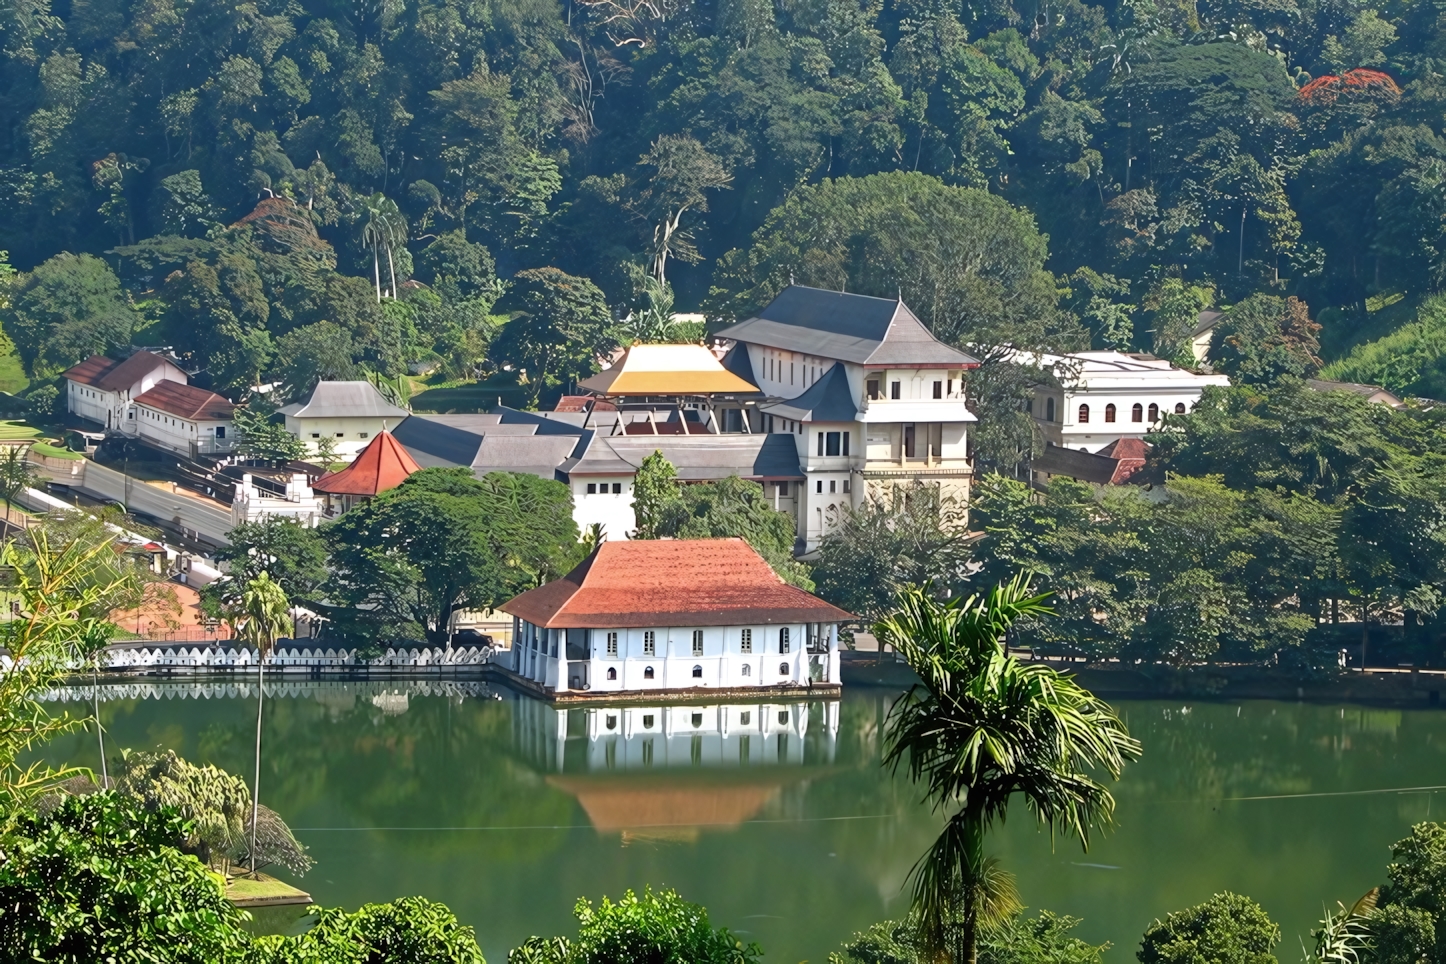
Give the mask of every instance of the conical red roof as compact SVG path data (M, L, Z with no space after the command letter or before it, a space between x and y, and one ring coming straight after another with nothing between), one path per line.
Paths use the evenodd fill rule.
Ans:
M421 469L402 445L388 432L382 430L346 469L321 477L312 486L314 491L333 494L372 497L397 486L411 474Z

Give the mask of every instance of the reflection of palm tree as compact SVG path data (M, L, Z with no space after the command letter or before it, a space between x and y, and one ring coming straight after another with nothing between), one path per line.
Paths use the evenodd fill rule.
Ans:
M283 589L264 571L248 583L228 610L228 620L232 626L235 637L257 648L258 696L255 744L255 766L250 837L250 869L252 876L256 875L257 831L263 700L264 663L273 651L277 640L293 631L289 601Z
M1087 772L1098 766L1117 779L1125 762L1138 758L1140 748L1111 708L1069 677L1042 665L1023 665L1007 653L1006 635L1014 621L1052 613L1022 574L986 594L940 603L921 588L902 592L896 612L874 627L880 642L894 645L922 680L890 708L884 763L895 769L906 764L912 779L924 781L935 807L958 806L934 844L915 866L913 898L924 944L939 961L974 962L978 930L1019 909L1011 878L983 855L984 834L991 823L1004 818L1010 797L1019 792L1040 821L1087 844L1091 828L1109 823L1115 805L1111 794Z

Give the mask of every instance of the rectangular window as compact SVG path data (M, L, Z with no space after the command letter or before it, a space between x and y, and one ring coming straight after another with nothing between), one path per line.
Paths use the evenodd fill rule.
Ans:
M656 656L656 636L654 631L649 630L644 632L643 649L645 656Z
M334 434L336 438L344 438L344 433L342 432L338 432Z
M835 494L836 490L837 480L829 480L829 490L830 494Z
M311 433L311 437L314 439L318 439L320 438L320 434L318 433Z
M369 434L368 432L359 432L358 435L359 438L364 439L368 438Z
M597 493L597 487L596 483L588 483L586 489L586 493L590 495Z
M745 628L741 630L740 643L740 653L747 655L753 653L752 642L752 632L751 628Z
M790 385L794 385L795 371L795 363L791 362L790 365L790 377L789 381Z
M790 629L786 627L779 629L779 654L786 654L790 652Z
M215 438L222 439L226 438L226 428L223 426L217 426L215 429Z
M916 426L913 424L905 424L903 427L903 439L904 457L911 459L916 457Z
M829 432L820 436L820 442L823 449L820 453L829 456L836 456L840 455L841 447L841 432Z
M899 400L901 397L901 382L897 381L892 381L890 387L890 396L892 400Z
M612 484L612 494L622 494L622 483L616 482Z
M618 632L608 632L606 635L606 654L610 657L614 657L618 656Z
M851 489L851 483L849 479L845 479L843 482L843 489L842 491L846 494L850 493Z
M817 456L824 456L825 452L825 433L819 432L817 435ZM835 435L838 433L830 433Z
M845 457L850 455L850 437L851 433L847 431L843 433L842 442L842 453Z
M941 399L944 397L943 392L943 381L933 381L933 399Z
M692 633L692 656L703 656L703 641L704 635L702 630L694 630Z
M781 497L787 497L789 494L789 483L786 481L781 481L777 483L778 489L778 495Z
M823 484L822 480L818 480L816 484L816 492L821 495L823 491Z
M879 379L869 379L866 384L867 386L867 396L869 400L878 400L881 398L880 383Z

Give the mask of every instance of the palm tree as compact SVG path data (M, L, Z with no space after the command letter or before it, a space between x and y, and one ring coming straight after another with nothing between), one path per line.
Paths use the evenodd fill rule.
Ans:
M875 625L875 636L901 654L922 680L894 702L887 721L884 763L895 771L905 765L912 780L923 781L934 808L954 810L939 837L913 869L913 902L921 942L935 961L974 964L979 929L991 927L1020 909L1011 879L983 854L984 835L992 823L1003 820L1012 795L1020 793L1041 824L1077 837L1087 849L1091 828L1110 823L1115 800L1090 774L1098 767L1117 780L1126 762L1139 758L1141 749L1110 706L1061 673L1042 665L1022 664L1007 652L1006 636L1015 621L1050 615L1045 594L1034 594L1028 575L1022 574L984 594L940 602L925 587L903 590L895 612Z
M17 445L6 446L4 455L0 457L0 496L5 506L5 516L0 528L0 541L7 541L9 537L10 516L14 500L24 489L34 484L38 477L35 467L30 464L24 447Z
M361 241L372 249L374 264L374 283L377 301L381 301L383 292L379 272L380 249L385 249L388 261L390 282L390 297L396 299L397 293L393 253L394 248L405 244L407 235L406 219L395 202L379 192L365 200L365 221L362 226Z
M257 832L263 701L264 663L274 650L277 640L294 632L290 602L284 590L264 571L247 583L228 608L227 618L237 638L257 649L258 685L258 708L255 747L255 764L250 835L250 874L256 877Z

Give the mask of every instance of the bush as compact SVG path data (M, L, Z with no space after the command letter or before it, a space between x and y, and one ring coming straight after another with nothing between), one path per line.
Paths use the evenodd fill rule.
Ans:
M1145 932L1137 957L1141 964L1277 964L1271 951L1280 939L1280 929L1257 903L1247 897L1226 892L1214 896L1200 905L1168 915L1164 922L1157 921Z
M66 964L166 962L206 964L234 958L244 951L250 939L241 925L245 916L226 900L221 879L174 845L188 834L186 824L171 811L147 811L133 801L110 791L66 799L44 816L29 814L19 817L0 874L0 944L13 959Z
M314 909L315 925L300 937L264 936L256 940L247 964L485 964L472 928L461 925L445 905L413 896L384 904L369 904L350 914L338 909Z
M1369 920L1379 964L1411 964L1423 960L1439 961L1446 950L1446 825L1424 821L1413 826L1410 835L1391 846L1393 861L1388 866L1388 884L1382 889L1378 908Z
M982 933L978 945L978 964L1101 964L1103 953L1110 945L1093 945L1069 934L1081 921L1075 918L1042 911L1034 918L1016 917L1003 927ZM922 950L912 917L897 921L886 921L876 924L844 945L844 955L830 955L831 961L840 964L844 959L860 964L927 964L929 959Z

